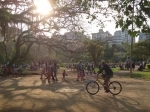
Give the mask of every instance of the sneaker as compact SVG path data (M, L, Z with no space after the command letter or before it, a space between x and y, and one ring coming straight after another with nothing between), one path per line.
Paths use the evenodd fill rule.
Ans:
M77 78L76 81L79 81Z
M109 90L104 91L107 93L111 91Z
M104 86L104 90L107 90L107 88L108 87Z
M85 81L85 79L81 79L81 81Z

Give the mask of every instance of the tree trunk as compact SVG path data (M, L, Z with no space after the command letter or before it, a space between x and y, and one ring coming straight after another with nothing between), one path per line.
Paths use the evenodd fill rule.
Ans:
M30 52L29 51L33 44L33 42L31 42L27 47L27 48L24 54L20 54L20 50L21 46L17 46L16 44L16 51L15 55L10 61L8 65L10 67L16 62L20 59L26 57L24 56L28 56L26 55Z

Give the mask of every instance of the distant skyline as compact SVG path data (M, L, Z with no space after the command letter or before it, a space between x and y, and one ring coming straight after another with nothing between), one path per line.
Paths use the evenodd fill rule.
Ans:
M98 33L100 29L101 29L106 32L107 31L112 35L114 35L115 31L121 30L121 28L117 28L114 26L116 26L114 21L110 21L112 22L107 22L105 23L105 27L103 28L99 27L101 26L97 27L97 25L93 23L94 24L88 24L84 25L86 26L85 30L88 35L91 36L93 36L90 34L94 33ZM135 42L138 42L139 38L140 37L136 37L135 40Z
M103 28L102 28L99 26L98 28L96 24L90 24L92 25L88 24L87 25L85 29L87 33L88 34L95 33L99 32L99 29L103 29L106 33L107 30L110 34L114 35L114 32L118 30L122 30L119 28L115 28L115 23L113 22L107 22L109 23L105 23L105 27Z

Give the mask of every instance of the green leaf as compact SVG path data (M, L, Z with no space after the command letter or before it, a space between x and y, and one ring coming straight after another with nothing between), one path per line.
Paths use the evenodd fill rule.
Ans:
M123 19L120 19L119 22L119 24L122 28L123 24Z

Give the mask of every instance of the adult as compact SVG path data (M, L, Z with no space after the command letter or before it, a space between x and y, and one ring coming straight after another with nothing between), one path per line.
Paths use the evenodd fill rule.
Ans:
M132 68L134 71L135 67L135 62L133 62L132 64Z
M54 64L53 69L55 81L58 81L57 76L57 63L55 61Z
M93 62L92 63L91 67L92 69L92 73L96 74L95 73L95 66Z
M43 75L46 76L46 65L43 61L42 66L41 78L39 79L43 79Z
M52 63L50 61L47 66L47 71L48 79L48 83L50 83L50 80L53 74L53 72Z
M110 67L106 64L104 60L101 61L102 69L101 67L100 72L99 70L97 75L103 72L104 70L105 74L102 75L104 79L104 86L105 92L109 92L108 85L108 83L111 77L112 79L113 75L113 72Z
M92 71L90 63L88 63L87 68L87 76L88 74L92 75Z
M82 61L80 61L77 65L77 77L76 81L80 81L79 80L80 77L82 82L83 78L83 72L82 65Z

